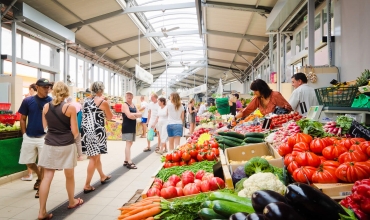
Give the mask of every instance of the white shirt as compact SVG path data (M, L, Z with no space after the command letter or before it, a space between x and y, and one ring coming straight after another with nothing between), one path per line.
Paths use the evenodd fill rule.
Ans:
M158 110L158 123L163 123L161 122L167 121L168 117L167 112L167 106L162 107L164 108L159 107Z
M206 110L205 104L201 104L201 105L198 111L198 116L203 114Z
M181 115L184 110L182 104L178 110L176 110L174 105L170 102L167 104L168 114L168 124L182 124L182 122Z
M302 84L302 85L295 89L292 94L289 100L289 103L293 109L294 110L298 112L303 116L307 116L306 115L309 110L311 106L317 106L318 104L317 98L314 89L310 87L306 84Z
M154 121L153 122L155 121L158 114L158 109L160 108L158 104L158 100L157 103L151 102L148 104L148 112L149 110L151 111L150 116L150 121Z
M142 118L147 118L148 116L148 103L146 101L142 101L144 102L141 102L140 107L141 105L141 108L145 107L143 114L142 113Z

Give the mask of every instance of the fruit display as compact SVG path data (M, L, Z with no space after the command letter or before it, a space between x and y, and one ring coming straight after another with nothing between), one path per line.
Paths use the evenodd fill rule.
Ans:
M218 136L214 136L217 141L222 149L228 148L230 147L243 146L252 143L259 143L264 142L264 134L253 132L247 133L243 135L243 134L236 132L231 131L229 132L218 132Z
M252 125L245 124L242 124L235 126L233 130L239 133L244 134L248 132L259 132L261 133L267 131L261 127L263 126L261 125L256 125L250 124Z
M364 70L366 71L362 72L361 76L356 79L356 86L358 87L368 85L370 81L370 70L366 69Z
M293 120L294 121L298 121L303 117L297 112L293 112L288 114L275 115L270 118L272 120L270 125L270 129L274 129L273 128L282 126L283 124L288 122L289 121Z
M187 142L190 143L197 143L198 140L200 136L201 135L205 133L207 133L212 129L204 128L199 128L198 130L194 131L190 138L188 138Z
M12 125L12 126L1 123L0 124L0 132L11 131L16 131L20 130L20 126L16 125Z

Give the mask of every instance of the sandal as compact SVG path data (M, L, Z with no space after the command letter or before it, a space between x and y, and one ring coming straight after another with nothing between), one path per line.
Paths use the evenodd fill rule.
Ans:
M34 190L39 190L40 184L41 184L41 180L38 179L37 181L36 179L36 183L34 185Z
M142 151L144 152L148 152L152 150L150 148L146 148Z
M38 189L35 195L35 198L39 198L39 191Z
M127 166L128 169L137 169L136 165L133 163L128 163Z
M127 167L126 166L128 165L128 161L124 161L123 166Z
M52 219L53 215L54 214L49 213L51 214L48 214L45 216L41 218L38 218L38 220L48 220Z
M91 186L91 188L89 189L84 189L84 194L87 194L91 192L95 191L95 188Z
M111 178L111 176L107 176L102 182L101 180L101 184L104 184L108 182Z
M70 209L73 209L83 204L84 202L82 199L78 198L77 197L78 203L73 206L69 206L66 208Z

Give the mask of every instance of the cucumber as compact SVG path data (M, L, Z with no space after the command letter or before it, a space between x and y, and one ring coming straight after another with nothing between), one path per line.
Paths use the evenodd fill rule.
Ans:
M221 219L227 219L227 217L221 215L216 213L213 209L207 208L203 208L198 212L198 216L203 220Z
M235 138L236 137L223 136L224 139L230 140L238 143L242 143L243 141L243 139Z
M242 204L246 206L250 207L254 210L253 208L251 199L244 197L240 197L236 195L230 193L220 192L212 192L209 196L209 200L213 201L215 200L219 200L231 202Z
M227 139L223 139L222 142L227 145L231 147L240 146L240 143Z
M253 207L246 206L246 205L233 202L219 200L215 200L214 202L213 200L213 210L217 213L223 216L227 216L228 217L234 214L239 212L254 213L254 211Z
M245 138L250 137L261 138L265 138L265 135L262 133L253 132L249 132L244 135Z
M207 200L203 202L201 206L201 208L211 208L212 209L213 208L213 204L212 201Z
M244 139L245 138L244 135L236 132L218 132L219 135L233 137L241 139Z
M247 143L260 143L264 142L264 139L251 137L248 137L244 139L244 142Z
M231 146L225 143L224 140L219 140L218 143L223 145L222 149L223 148L224 149L232 147L233 147L235 146Z

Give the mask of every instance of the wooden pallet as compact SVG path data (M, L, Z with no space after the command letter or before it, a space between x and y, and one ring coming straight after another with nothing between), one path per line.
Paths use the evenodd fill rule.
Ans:
M144 190L142 189L138 189L133 196L128 202L123 205L124 206L128 206L134 203L141 201L142 199L141 195Z

